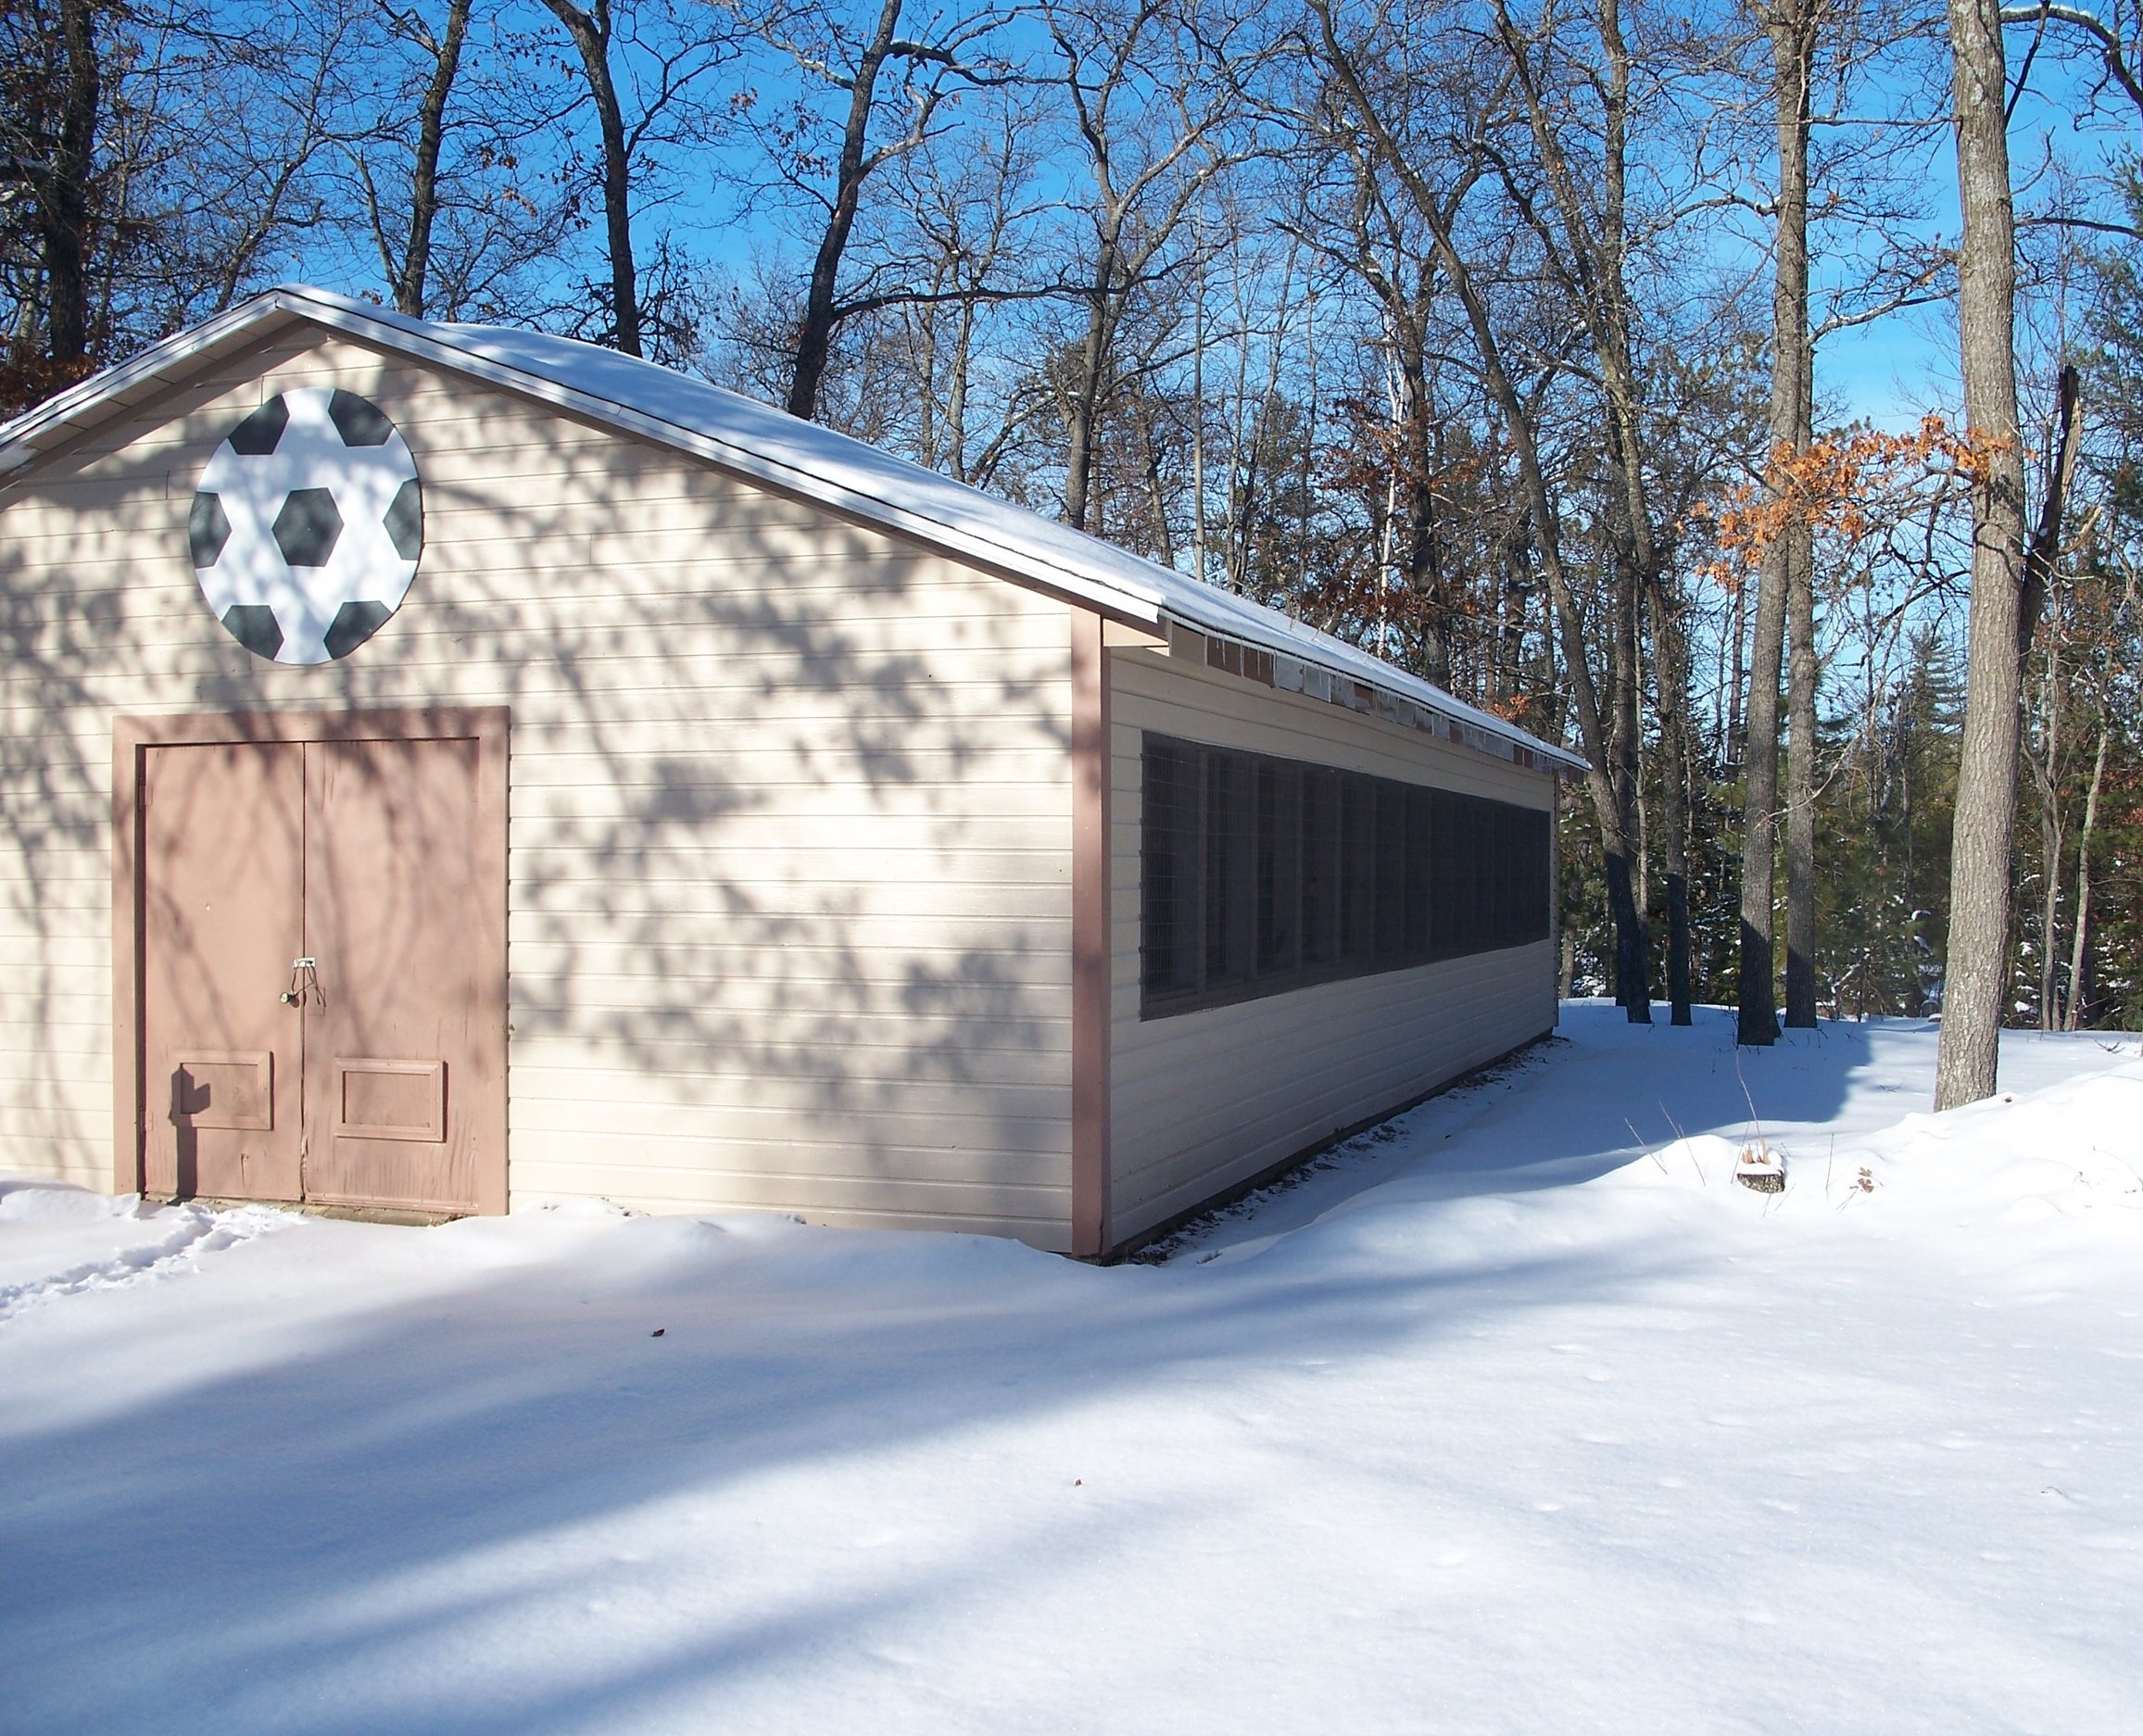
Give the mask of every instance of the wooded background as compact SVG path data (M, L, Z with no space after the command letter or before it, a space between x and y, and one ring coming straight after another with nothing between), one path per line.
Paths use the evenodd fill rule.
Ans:
M9 312L0 410L14 410L278 279L302 278L432 319L529 324L647 356L767 398L1348 637L1586 756L1562 803L1567 986L1626 1003L1739 1001L1745 1041L1789 1023L1962 1005L1973 1024L2143 1026L2138 962L2143 389L2143 16L2137 8L1760 0L1691 9L1604 0L1061 0L953 10L819 0L0 1L0 264ZM1991 1036L1983 1064L1948 1101L1992 1089Z

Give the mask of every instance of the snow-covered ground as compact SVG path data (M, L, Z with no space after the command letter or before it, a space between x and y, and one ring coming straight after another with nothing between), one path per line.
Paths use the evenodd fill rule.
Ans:
M1725 1014L1640 1031L1594 1004L1567 1008L1562 1040L1357 1142L1304 1179L1183 1239L1165 1264L1093 1269L985 1239L832 1232L770 1218L653 1219L570 1208L424 1230L119 1202L22 1182L0 1196L0 1728L11 1732L1133 1731L2124 1732L2143 1730L2143 1065L2135 1038L2010 1037L2001 1101L1931 1118L1932 1029L1841 1025L1736 1062ZM1791 1179L1778 1197L1730 1183L1753 1107Z

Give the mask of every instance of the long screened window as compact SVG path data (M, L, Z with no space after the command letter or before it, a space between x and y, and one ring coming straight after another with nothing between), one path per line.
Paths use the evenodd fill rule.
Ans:
M1142 1015L1151 1016L1271 994L1317 981L1365 975L1542 940L1550 933L1549 837L1546 812L1454 792L1148 735L1144 744L1141 889Z

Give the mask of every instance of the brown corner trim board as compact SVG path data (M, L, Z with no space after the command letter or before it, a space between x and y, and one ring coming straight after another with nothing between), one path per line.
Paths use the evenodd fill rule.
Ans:
M1071 610L1072 937L1072 1252L1082 1257L1098 1257L1108 1248L1112 1232L1110 1189L1110 1033L1112 970L1109 899L1110 687L1103 619L1092 610Z

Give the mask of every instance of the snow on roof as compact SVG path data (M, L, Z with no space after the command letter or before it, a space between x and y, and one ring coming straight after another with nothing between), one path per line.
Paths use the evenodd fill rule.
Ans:
M30 462L51 439L107 401L125 401L190 356L231 343L262 323L295 317L524 394L977 560L1166 637L1171 623L1246 645L1413 702L1481 745L1519 746L1561 767L1582 768L1582 760L1337 637L821 425L660 365L560 336L510 328L431 322L310 286L292 284L266 292L73 387L0 428L0 477Z

